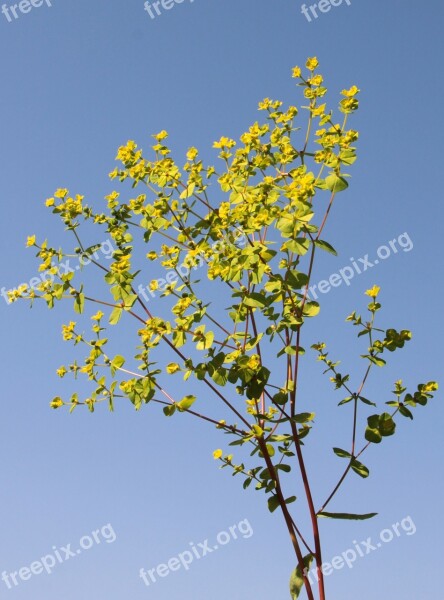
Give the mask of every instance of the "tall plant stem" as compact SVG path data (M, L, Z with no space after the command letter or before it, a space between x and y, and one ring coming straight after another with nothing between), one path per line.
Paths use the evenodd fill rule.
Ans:
M258 444L263 455L271 476L272 476L276 486L276 494L278 498L280 507L293 545L307 594L309 600L315 600L314 597L310 582L306 575L305 570L304 558L299 544L293 524L293 521L287 507L280 483L278 475L270 457L264 438L258 438Z
M295 443L296 452L308 505L309 509L312 526L315 545L315 557L317 569L317 575L320 600L325 600L325 587L322 569L322 553L318 520L314 504L310 486L307 474L300 441L296 423L291 421L292 432Z

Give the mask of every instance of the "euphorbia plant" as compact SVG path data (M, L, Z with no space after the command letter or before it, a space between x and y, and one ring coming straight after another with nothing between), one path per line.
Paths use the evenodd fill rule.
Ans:
M292 72L305 97L305 119L294 105L284 109L281 102L266 98L258 105L267 122L253 124L240 138L239 144L225 136L215 143L222 167L205 166L194 147L189 149L183 169L172 159L165 130L154 136L153 156L147 160L132 140L118 150L117 159L123 164L109 175L121 185L128 180L139 193L111 191L106 197L107 207L87 205L83 197L59 188L46 202L74 237L76 246L71 254L28 237L28 245L37 248L42 270L53 275L36 289L22 287L10 293L11 298L43 299L51 309L58 300L70 299L79 315L94 304L101 308L92 317L92 334L88 336L75 321L63 326L63 338L88 348L86 359L58 368L59 376L85 374L91 382L91 394L82 401L75 392L69 400L53 398L52 408L86 406L92 413L101 401L113 410L117 398L128 398L138 411L146 404L159 404L168 417L186 412L225 433L241 459L218 448L213 456L242 479L244 489L252 484L266 495L270 512L280 509L297 559L289 586L293 600L304 588L309 599L325 599L319 519L366 519L375 515L327 511L350 472L365 478L370 473L360 459L367 448L394 434L397 417L413 418L410 408L425 404L437 388L435 381L420 385L410 394L399 380L394 384L394 399L384 411L362 394L372 369L384 366L387 355L402 347L411 337L410 331L377 328L375 320L380 307L377 285L366 292L370 299L367 318L353 312L348 318L366 342L364 375L358 388L351 387L349 375L338 371L338 363L330 359L324 343L311 344L336 389L345 393L339 410L349 411L352 431L350 446L332 449L345 465L336 485L319 500L313 498L302 445L309 442L315 416L297 390L306 321L320 313L320 304L309 299L307 292L318 252L337 253L323 237L336 195L348 187L346 170L355 162L357 131L348 128L348 118L358 107L357 86L342 91L340 123L323 101L326 91L316 58L308 58L305 76L297 66ZM132 359L108 352L107 326L117 326L121 319L127 331L133 322L137 349ZM77 282L82 272L61 272L59 265L66 256L79 256L83 265L94 264L104 278L104 293ZM86 244L79 230L85 220L112 238L115 249L109 268L97 261L97 244ZM148 293L162 295L148 306L146 289L140 284L146 260L159 264L168 274L149 283ZM182 377L189 393L177 398L165 388L168 377ZM317 566L317 591L308 580L307 570L313 560ZM301 487L305 506L294 512L294 503ZM311 533L302 532L303 514L308 514ZM140 246L147 256L141 260Z

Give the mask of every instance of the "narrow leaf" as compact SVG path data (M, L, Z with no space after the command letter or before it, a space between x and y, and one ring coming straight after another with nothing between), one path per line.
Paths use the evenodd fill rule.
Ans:
M358 514L344 513L338 513L322 512L317 515L319 517L335 519L350 520L364 520L372 518L379 513Z
M304 585L303 574L299 565L298 565L291 575L290 582L290 592L292 600L296 600L299 596ZM309 554L303 558L304 571L309 570L313 559L313 555Z

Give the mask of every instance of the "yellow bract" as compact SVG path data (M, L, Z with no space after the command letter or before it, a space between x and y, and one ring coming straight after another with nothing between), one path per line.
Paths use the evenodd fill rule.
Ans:
M311 71L313 71L318 67L319 63L317 58L315 57L311 57L310 59L309 57L306 63L306 67Z
M96 314L91 317L91 320L95 321L99 321L103 318L104 314L103 312L99 310Z
M50 403L50 407L54 409L57 409L64 405L64 404L63 400L59 397L57 397L53 399L54 400Z
M231 148L235 146L236 142L233 140L227 137L222 136L219 141L214 142L213 144L213 148Z
M68 194L68 189L64 188L58 188L54 194L55 197L60 199L64 199Z
M168 136L168 135L167 131L163 130L157 134L153 135L154 138L158 141L162 141L162 140L167 138Z
M342 90L341 94L347 97L353 97L357 95L360 91L358 87L355 85L354 85L348 90Z
M191 161L195 159L196 158L198 154L198 150L194 147L190 147L186 155L187 159L187 160Z
M375 285L364 293L372 298L376 298L377 297L379 293L381 288L379 286Z

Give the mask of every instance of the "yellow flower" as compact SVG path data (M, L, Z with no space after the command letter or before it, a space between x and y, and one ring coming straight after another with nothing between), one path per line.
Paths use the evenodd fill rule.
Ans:
M64 405L64 404L63 400L59 397L57 397L53 399L54 400L50 403L50 407L54 409L57 409Z
M126 164L128 162L133 158L134 152L137 146L133 140L129 140L125 146L119 147L116 157L116 160L119 160Z
M26 246L29 247L35 245L36 237L35 235L27 237L27 241Z
M213 144L213 148L231 148L235 146L236 142L233 140L224 136L222 136L219 141L214 142Z
M213 452L213 458L216 460L220 459L222 457L223 453L224 452L220 449L218 449Z
M148 258L150 260L154 260L158 258L158 256L156 252L155 251L151 251L146 254L146 258Z
M308 79L308 83L309 83L314 86L318 86L322 84L323 80L323 79L322 75L318 74L312 77L313 78Z
M76 323L71 321L68 325L62 325L62 335L64 340L66 341L71 339L75 336L73 334Z
M348 90L342 90L341 94L347 97L353 97L359 93L360 91L356 85L354 85Z
M258 368L259 365L260 367L260 359L259 355L255 354L256 355L251 356L248 362L248 366L249 368L254 370Z
M315 116L323 116L325 112L326 106L325 102L324 104L321 105L317 107L312 110L312 115Z
M45 206L48 207L50 207L54 205L55 204L55 200L53 196L52 198L48 198L45 202Z
M314 71L318 66L319 64L318 60L316 57L312 57L307 59L306 66L310 71Z
M91 317L91 320L95 321L99 321L103 318L104 314L103 312L99 310L96 314Z
M258 106L259 110L266 110L271 107L272 103L272 102L269 98L265 98L262 102L260 102Z
M341 108L343 112L348 113L352 112L358 109L359 105L359 101L357 99L353 98L344 98L340 103L340 108Z
M379 293L381 288L379 286L375 285L364 293L372 298L376 298L377 297Z
M110 195L105 196L105 200L109 201L113 201L117 200L120 195L118 192L114 191L109 194Z
M178 372L176 371L180 371L180 366L176 363L171 363L167 365L166 369L167 373L172 374Z
M187 155L186 153L187 160L192 161L196 158L198 154L198 150L194 147L190 147L188 150Z
M159 285L158 280L152 280L149 285L150 289L153 290L153 291L158 289L159 287Z
M57 375L62 378L66 375L67 371L65 367L63 366L56 370Z
M68 193L68 189L64 188L58 188L54 194L55 197L60 199L64 199L67 195Z
M296 66L295 66L292 71L292 77L295 78L299 78L301 76L301 72L302 72L300 67Z
M163 130L157 134L156 134L151 137L154 137L157 141L161 142L160 141L167 138L168 137L168 133L164 130Z

